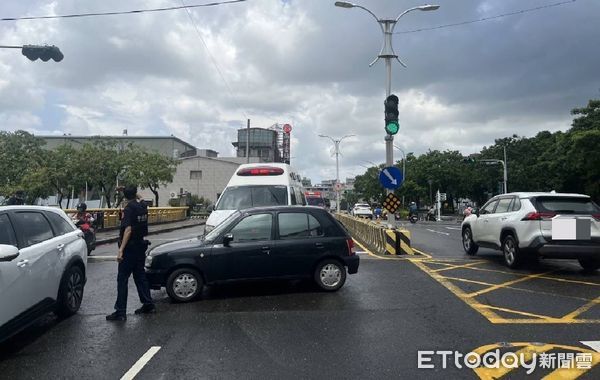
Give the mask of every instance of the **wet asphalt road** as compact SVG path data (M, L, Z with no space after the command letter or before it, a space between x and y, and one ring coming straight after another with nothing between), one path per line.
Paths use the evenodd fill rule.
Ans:
M201 299L189 304L172 304L164 291L153 291L159 313L147 316L132 315L138 303L132 280L130 284L128 319L126 323L107 323L104 318L112 309L116 293L116 263L109 261L90 262L83 304L78 314L62 322L50 316L0 346L0 377L9 379L66 378L119 379L153 346L161 347L139 373L138 378L165 379L188 377L201 378L478 378L472 369L442 368L441 359L434 359L435 369L417 369L417 350L456 350L466 353L478 347L499 342L540 342L585 349L581 341L600 341L600 325L595 322L557 322L557 318L581 309L573 320L600 321L600 305L593 302L589 309L581 308L600 296L600 274L585 275L571 262L549 262L535 268L512 272L503 267L497 254L483 250L477 258L468 258L461 252L459 232L442 226L416 225L411 227L413 246L433 255L431 259L380 259L361 252L359 274L349 276L345 286L337 293L321 293L305 282L277 282L247 283L206 288ZM189 229L151 237L154 243L197 235L195 231ZM115 246L102 246L94 254L98 256L114 255ZM598 365L579 378L600 378ZM523 369L514 369L509 378L522 378L525 373ZM493 311L499 319L493 323L487 311ZM538 370L535 379L547 374L548 370Z

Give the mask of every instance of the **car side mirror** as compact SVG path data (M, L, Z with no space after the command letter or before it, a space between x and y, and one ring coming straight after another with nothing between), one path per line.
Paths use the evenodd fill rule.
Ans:
M216 204L212 206L212 210L215 211L216 209Z
M223 244L225 247L229 247L230 246L230 242L234 240L233 234L229 233L223 236Z
M473 210L473 213L478 217L480 216L480 212L478 208L477 208Z
M10 245L8 245L0 244L0 262L8 262L13 260L14 259L19 256L19 251L17 247Z

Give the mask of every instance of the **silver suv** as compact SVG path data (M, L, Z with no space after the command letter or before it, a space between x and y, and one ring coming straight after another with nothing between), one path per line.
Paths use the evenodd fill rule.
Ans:
M600 208L587 195L559 193L510 193L493 197L483 207L464 219L462 226L462 236L463 248L468 255L476 255L479 246L503 251L505 264L512 268L516 268L529 258L535 259L539 257L573 259L578 259L584 270L593 271L600 268Z
M48 207L28 206L7 206L0 209L0 342L20 331L49 311L54 311L59 317L67 317L77 312L81 304L86 278L87 249L83 234L72 222L62 210Z

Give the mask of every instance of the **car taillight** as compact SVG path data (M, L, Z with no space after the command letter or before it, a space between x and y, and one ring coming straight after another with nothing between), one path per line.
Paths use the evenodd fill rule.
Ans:
M274 167L257 167L253 168L246 168L238 170L237 175L240 176L268 176L281 175L285 172L282 168Z
M530 212L521 220L524 221L528 221L545 220L550 219L556 216L556 213L548 212Z
M600 221L600 213L596 213L598 214L592 214L592 216L595 220Z
M355 255L354 246L354 242L352 238L349 238L347 239L348 255L351 256Z

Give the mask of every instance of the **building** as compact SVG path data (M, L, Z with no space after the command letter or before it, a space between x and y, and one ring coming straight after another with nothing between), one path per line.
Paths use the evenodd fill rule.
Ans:
M278 146L278 133L276 130L260 128L246 128L244 129L239 129L237 141L231 143L237 150L236 157L246 157L247 153L246 150L249 145L249 158L256 158L261 162L283 162L281 152Z
M198 149L192 145L174 136L78 136L64 135L62 136L37 136L46 142L44 148L52 150L61 145L67 144L75 147L84 145L86 143L90 143L96 139L111 140L115 141L124 148L130 144L134 144L150 150L155 151L168 157L179 158L195 156L199 154ZM219 155L214 151L205 149L200 151L210 157L210 154Z
M171 183L161 187L158 191L160 207L167 206L171 198L178 198L182 193L187 193L208 199L213 205L226 186L229 180L240 164L246 163L246 157L218 157L218 152L210 149L198 149L192 145L174 136L157 137L152 136L38 136L46 141L45 149L55 149L62 144L69 144L75 147L91 142L98 138L114 140L124 147L131 143L167 156L178 159L178 164ZM154 194L148 189L140 189L141 196L147 200L155 200ZM89 199L90 207L99 207L102 203L97 199ZM251 157L249 162L262 162L258 157ZM75 201L70 203L75 204L79 201Z

